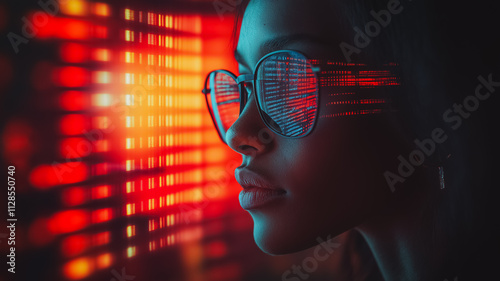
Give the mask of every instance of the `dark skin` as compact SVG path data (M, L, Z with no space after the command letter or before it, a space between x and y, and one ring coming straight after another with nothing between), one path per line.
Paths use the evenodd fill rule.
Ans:
M238 169L252 170L286 191L285 199L276 204L248 211L254 220L254 237L257 244L264 252L271 254L286 254L306 249L315 245L318 237L334 237L355 227L365 237L386 280L443 280L442 276L436 273L436 269L442 266L436 252L445 253L443 249L431 249L431 226L423 225L419 217L420 206L430 196L432 188L425 175L418 174L400 186L407 191L396 194L392 193L383 175L386 170L396 167L398 154L407 155L414 147L410 140L402 137L397 128L398 124L385 115L356 116L318 119L313 133L300 139L283 138L268 129L259 115L253 92L240 117L227 132L226 141L231 148L242 155L242 164ZM310 58L322 58L343 60L337 42L348 40L349 32L338 26L339 19L319 17L316 12L328 9L325 1L280 0L276 1L255 0L250 2L244 14L237 49L240 74L252 73L258 60L269 52L279 49L290 49L300 51ZM321 92L320 114L328 113L327 100ZM270 136L270 141L263 142L257 137L264 129ZM294 40L281 40L290 36Z

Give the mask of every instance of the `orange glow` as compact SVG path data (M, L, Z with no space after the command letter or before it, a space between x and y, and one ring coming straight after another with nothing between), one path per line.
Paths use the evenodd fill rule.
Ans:
M59 2L60 8L62 13L69 15L78 16L85 16L88 12L88 4L83 0L64 0L66 1L61 1Z
M88 236L86 235L71 235L73 236L69 236L62 240L61 245L61 251L64 256L69 257L75 256L80 254L82 253L90 247L90 240Z
M172 28L173 26L173 17L168 15L166 15L165 18L165 27L168 28Z
M86 69L78 67L74 67L70 66L71 67L63 67L54 71L53 79L56 84L65 87L80 87L84 86L88 83L89 77L89 73Z
M67 211L62 211L55 214L51 217L48 223L48 227L51 232L55 234L60 234L72 232L80 230L88 226L89 224L89 217L87 212L83 210L71 210Z
M79 114L69 114L64 116L63 116L60 121L60 125L59 126L61 134L66 135L76 135L83 134L87 129L89 125L89 121L87 117L85 115Z
M60 25L56 34L57 37L64 39L73 39L78 40L87 39L89 36L90 26L87 22L70 19L61 19L59 22Z
M112 255L109 253L98 255L96 259L97 267L100 269L106 268L110 266L112 262Z
M92 118L92 124L93 128L102 129L107 129L111 125L111 121L109 117L105 116L97 116Z
M106 62L110 60L110 51L109 49L97 48L92 51L92 59L96 61L99 61Z
M61 94L59 101L60 107L65 110L70 111L77 111L86 109L88 105L87 99L84 93L79 91L66 91Z
M81 63L86 61L88 56L88 48L80 44L74 43L65 43L63 44L62 44L60 53L62 61L73 63Z
M103 209L97 210L92 212L92 222L95 223L101 223L109 220L112 219L112 212L111 208L105 208L107 209Z
M49 188L59 184L66 184L79 182L85 180L87 176L87 167L84 163L80 162L70 162L62 164L44 165L40 165L36 167L31 171L30 176L30 183L35 187L42 189Z
M101 185L103 186L94 187L92 190L92 198L94 199L98 199L105 198L110 196L110 187L107 185Z
M196 34L200 34L202 29L202 25L201 18L200 16L182 16L178 18L178 26L175 28L179 30L191 32Z
M48 21L45 25L37 26L38 33L36 33L37 37L42 38L56 38L74 40L81 40L88 39L90 30L90 25L88 22L69 18L49 17Z
M87 257L83 257L71 261L67 263L63 266L63 275L67 278L73 280L83 279L84 278L90 275L94 270L94 265L92 259L91 259Z
M110 15L110 8L108 4L102 3L95 3L94 2L92 11L94 15L96 15L106 17Z
M75 206L80 205L86 202L87 200L87 193L85 189L81 187L70 187L70 188L63 189L61 198L64 205L69 206Z
M96 152L104 152L109 150L109 145L108 140L99 140L95 142L95 146Z

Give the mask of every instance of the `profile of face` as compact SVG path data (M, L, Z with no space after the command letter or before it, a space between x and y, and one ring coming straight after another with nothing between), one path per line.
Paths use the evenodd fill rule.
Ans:
M317 119L314 129L309 135L299 138L286 138L269 130L259 114L258 107L252 92L249 99L240 116L227 132L226 141L231 148L242 155L242 165L235 170L237 180L244 174L256 175L284 193L275 200L247 209L254 221L254 238L258 246L265 252L271 254L286 254L306 249L317 244L317 239L336 236L368 220L382 209L392 199L383 172L393 165L397 155L404 151L405 141L400 138L391 124L384 115L349 116ZM296 50L311 58L345 61L337 44L352 37L349 30L339 25L342 20L328 15L326 1L279 0L252 0L248 5L243 16L237 47L240 74L251 74L260 58L272 51L283 49ZM331 110L326 104L328 97L320 90L319 117Z

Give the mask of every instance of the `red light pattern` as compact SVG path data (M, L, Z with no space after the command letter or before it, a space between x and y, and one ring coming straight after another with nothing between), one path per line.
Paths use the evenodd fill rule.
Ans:
M67 164L41 165L33 169L30 175L30 181L33 186L42 189L53 187L57 185L61 185L74 183L84 181L87 177L87 165L82 162L71 162L71 164Z
M218 17L204 19L199 15L184 15L144 11L79 0L69 0L60 3L60 15L48 17L46 24L40 26L35 34L38 39L60 42L57 60L42 72L50 78L40 82L54 85L59 108L63 113L57 117L53 130L57 136L55 160L39 164L31 169L29 183L41 192L57 191L64 208L36 219L30 228L30 241L41 246L60 236L60 253L64 261L59 271L65 280L77 280L89 278L100 270L113 266L116 262L161 249L199 240L204 236L203 219L219 216L227 209L223 207L206 208L210 200L224 200L229 194L226 189L235 183L226 162L233 154L220 144L205 107L203 96L199 93L206 71L217 65L226 68L235 68L228 58L220 56L228 38L207 37L202 31L202 20L212 25L220 25ZM220 241L208 247L210 257L220 258L228 253L227 247ZM113 237L126 237L126 243L121 250L108 252ZM123 226L110 228L111 222L124 217ZM203 48L206 40L210 41L210 48ZM219 36L230 34L228 27ZM36 17L34 12L28 19Z
M90 245L90 238L86 235L73 235L65 238L61 243L61 251L64 256L69 257L75 256L80 254L84 252Z
M61 59L66 62L73 63L81 63L87 61L89 51L87 47L81 44L73 43L66 43L61 46L60 53Z
M59 102L61 109L69 111L78 111L83 110L88 108L88 103L89 103L86 96L84 92L78 91L66 91L61 94L59 98Z
M63 201L66 206L75 206L80 205L84 203L88 200L87 190L82 187L71 187L62 191L62 203Z
M48 228L51 233L58 234L73 232L80 230L88 226L90 222L89 217L88 211L84 210L71 210L67 211L62 211L55 214L49 219Z
M328 111L322 114L319 118L327 118L345 116L377 114L398 109L391 106L397 94L395 90L400 84L400 80L397 74L398 65L394 63L390 63L380 67L369 66L362 64L346 63L330 61L312 60L313 64L321 70L318 74L320 88L327 100L326 105Z
M90 22L69 18L49 17L45 25L41 25L37 32L37 37L45 39L54 38L72 40L85 40L91 37L92 24ZM33 23L33 17L32 20Z
M86 86L89 81L89 77L90 73L86 69L79 67L67 66L69 67L64 67L57 69L54 73L54 82L58 85L64 87L79 87Z

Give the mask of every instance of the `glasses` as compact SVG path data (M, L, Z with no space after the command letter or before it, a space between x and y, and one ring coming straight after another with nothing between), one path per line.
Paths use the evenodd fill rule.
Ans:
M221 140L225 143L226 132L238 118L250 98L252 91L257 104L259 115L268 128L277 134L289 138L298 138L306 136L312 131L318 119L319 105L319 86L326 87L334 87L333 94L348 96L350 87L369 88L379 86L400 85L396 77L388 70L376 71L363 69L364 65L346 64L328 61L311 60L301 53L293 50L280 50L268 54L261 58L257 64L254 73L237 76L226 70L214 70L208 74L202 92L205 96L208 109ZM385 98L366 97L362 95L337 103L340 107L351 104L382 104L390 101ZM356 111L360 114L380 112L380 107Z

